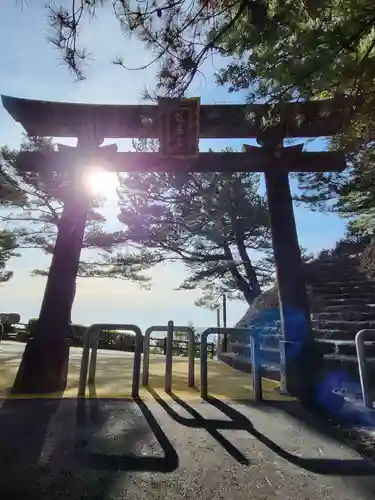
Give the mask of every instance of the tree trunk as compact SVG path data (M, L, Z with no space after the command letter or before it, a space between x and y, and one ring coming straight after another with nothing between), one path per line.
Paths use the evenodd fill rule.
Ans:
M243 241L238 239L237 242L237 247L245 269L248 281L251 286L253 294L253 300L261 294L261 290L259 282L256 273L246 249L245 245Z
M243 294L245 299L250 306L256 296L253 291L250 287L248 282L243 278L241 274L238 270L236 265L234 261L232 253L228 244L225 243L223 247L224 248L225 256L228 262L232 261L233 265L230 267L230 271L233 277L237 284L239 289Z

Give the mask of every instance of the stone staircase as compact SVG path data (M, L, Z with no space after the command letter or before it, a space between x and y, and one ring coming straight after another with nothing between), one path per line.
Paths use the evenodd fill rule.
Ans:
M318 259L309 264L305 264L305 276L309 294L312 323L315 339L324 358L324 369L326 373L344 373L350 381L359 382L359 377L354 337L360 329L375 329L375 279L368 279L359 270L359 255L345 256L328 256L323 259ZM278 379L280 358L279 348L280 330L280 323L277 319L272 325L267 324L261 334L261 350L262 366L266 376ZM229 344L228 353L223 354L222 359L236 368L246 371L251 371L248 339L233 339ZM273 289L262 295L269 295L265 304L261 297L251 306L249 310L236 326L252 326L258 314L268 308L277 308L277 290ZM366 352L375 390L375 333L374 340L366 342Z
M312 322L315 338L324 354L326 368L330 371L343 371L355 380L359 380L355 342L354 340L357 332L363 329L375 329L375 280L367 279L359 270L359 256L354 256L350 258L332 258L314 265L319 270L311 280L308 270L307 277L312 286L313 294L317 296L320 306L314 310L312 306ZM375 334L373 335L374 341L365 342L365 348L371 370L375 375Z

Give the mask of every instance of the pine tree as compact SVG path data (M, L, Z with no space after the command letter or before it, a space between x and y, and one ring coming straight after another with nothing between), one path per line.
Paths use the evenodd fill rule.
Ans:
M142 259L150 265L168 260L184 262L189 277L178 287L183 290L198 288L203 289L203 297L198 300L198 305L205 305L224 289L228 294L228 298L243 298L249 303L260 294L262 285L267 284L272 276L271 242L267 204L259 192L259 176L253 173L146 173L120 175L120 212L119 219L125 226L121 239L129 242L141 251ZM112 272L121 274L123 260L121 252L107 261L112 265ZM158 147L155 142L141 141L133 144L137 150L152 150Z
M24 193L21 193L14 184L13 179L8 174L6 169L4 160L0 153L0 213L2 214L8 210L10 206L22 206L25 202L25 198ZM13 257L19 256L16 251L18 245L17 234L10 228L0 230L0 283L6 282L13 276L13 272L7 269L8 261Z

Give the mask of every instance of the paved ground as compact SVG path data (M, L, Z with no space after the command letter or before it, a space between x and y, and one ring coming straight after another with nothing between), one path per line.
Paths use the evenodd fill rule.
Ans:
M375 494L374 468L331 437L326 436L307 424L272 406L256 407L234 404L192 402L187 406L176 399L166 397L155 401L81 400L66 399L60 400L5 400L0 409L0 461L1 467L0 498L27 499L155 499L163 498L204 500L223 499L247 500L280 499L309 499L366 500L373 499Z
M161 396L151 388L146 399L135 400L96 398L93 391L90 399L3 399L0 408L0 498L17 500L52 499L169 499L220 500L306 499L365 500L373 499L375 494L375 468L334 438L333 430L303 411L292 401L270 402L259 405L220 401L214 398L205 403L196 398L185 403L178 395ZM12 361L12 354L9 350L2 362Z
M133 354L116 351L99 350L98 355L96 383L96 396L102 398L128 398L131 394L131 384L133 361ZM247 400L252 398L252 392L251 375L240 372L223 363L210 360L208 373L209 385L209 392L216 397L222 399ZM0 397L5 395L8 389L12 386L19 364L24 347L20 342L5 341L0 344ZM187 375L187 358L173 357L173 390L180 397L186 400L200 400L200 376L199 361L196 359L195 372L196 388L188 388ZM78 388L79 372L82 353L82 348L71 348L68 385L63 397L76 397ZM164 383L165 357L161 355L150 355L150 376L149 383L159 394L163 393ZM280 399L278 392L279 383L267 379L263 379L264 398L269 400ZM150 396L147 391L141 388L141 397L148 400Z

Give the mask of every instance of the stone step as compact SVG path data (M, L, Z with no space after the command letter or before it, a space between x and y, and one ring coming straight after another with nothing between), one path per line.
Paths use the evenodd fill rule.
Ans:
M321 276L326 278L328 282L342 282L343 284L356 283L367 283L372 280L364 274L358 270L353 268L349 269L343 270L338 266L330 271L322 271Z
M319 346L324 347L324 354L335 354L355 356L357 355L355 341L353 340L343 341L345 340L338 340L334 341L332 340L317 339ZM365 351L367 357L375 357L375 341L365 341Z
M337 354L357 356L357 352L355 342L353 341L347 341L347 343L343 342L339 343L337 346L336 352ZM365 342L365 351L367 359L375 358L375 341L373 342Z
M343 312L347 311L366 312L374 312L375 310L375 304L364 304L360 305L356 304L345 304L340 302L339 304L331 305L325 305L323 309L318 312Z
M280 350L276 348L269 348L265 349L261 349L260 353L260 357L262 365L264 364L271 363L280 363Z
M330 267L317 269L316 271L309 273L310 278L314 279L324 278L328 281L345 281L346 278L350 278L354 280L360 281L362 280L366 281L367 280L366 276L359 272L357 269L353 268L348 269L344 269L340 266L332 266Z
M318 348L318 352L324 355L327 354L332 354L336 352L336 348L334 342L329 340L323 339L315 339L316 344Z
M349 281L341 279L336 275L336 276L331 279L326 280L324 283L320 283L315 286L317 287L322 286L330 286L328 287L341 286L360 287L363 285L373 285L375 282L375 280L368 279L364 278L360 279L354 279ZM311 285L314 286L314 284Z
M357 357L353 355L343 355L333 354L329 354L323 357L326 359L328 359L352 363L353 365L357 365ZM369 357L368 359L367 357L367 362L373 366L373 369L375 369L375 357Z
M354 340L343 340L321 339L316 339L319 351L322 355L331 354L339 354L356 356L356 346ZM264 361L280 362L280 350L279 345L275 346L268 346L262 345L260 350L262 363ZM375 356L375 341L365 341L365 352L368 357ZM250 346L238 346L234 352L241 356L250 357Z
M280 363L280 351L279 347L261 346L260 351L260 358L262 363L269 363L267 362L276 363ZM244 346L240 345L242 346L237 346L233 352L234 355L236 355L251 359L251 351L250 346Z
M277 335L280 329L281 323L280 319L271 323L266 323L263 325L256 324L254 325L250 324L248 327L250 332L252 330L258 331L260 335Z
M341 262L338 261L330 263L324 263L320 262L319 264L312 264L305 266L305 271L308 273L314 273L331 272L337 270L344 272L358 272L359 267L358 262Z
M266 363L262 363L262 370L264 374L264 371L272 372L272 371L276 372L280 372L280 363L272 362L268 362ZM267 376L265 373L264 376Z
M327 376L333 375L337 373L344 374L348 377L345 377L346 378L359 382L358 365L356 358L356 356L349 356L334 354L329 354L324 356L323 369ZM374 366L373 364L369 364L369 368ZM369 370L371 374L373 370Z
M330 272L317 272L313 274L308 274L305 278L306 282L313 285L318 286L322 286L328 283L364 283L368 282L365 276L359 273L355 272L343 272L339 269L334 269Z
M326 307L333 306L338 306L343 305L346 307L352 305L352 306L373 305L375 306L375 299L371 298L369 298L367 302L365 299L359 298L351 298L343 299L339 298L333 299L329 298L325 301Z
M354 284L345 282L341 282L327 283L314 287L313 285L313 291L319 294L326 295L324 294L339 293L348 294L360 292L369 293L375 293L375 281L370 281L368 282Z
M281 326L281 322L278 326L271 330L272 329L269 329L265 330L265 332L261 334L261 337L265 339L277 337L280 337Z
M248 357L240 356L236 356L229 353L224 353L226 354L220 355L220 359L221 359L229 365L236 369L247 373L251 373L251 359ZM263 376L275 380L280 380L280 364L276 362L267 361L262 363L261 367Z
M353 299L360 299L364 302L375 303L375 290L374 293L363 292L341 293L332 293L330 294L326 293L319 296L324 300L338 300L347 301Z
M321 339L344 340L354 340L355 334L355 333L349 331L334 329L329 330L327 329L314 329L314 335L316 339Z
M363 329L375 329L375 321L346 321L324 320L318 319L320 320L312 320L312 325L314 329L322 330L326 329L327 330L342 330L347 331L354 332L354 334Z
M266 349L267 347L272 348L277 348L279 347L280 337L279 335L269 335L265 336L261 336L260 342L261 348L262 348Z
M306 267L306 271L312 273L310 272L317 273L325 273L323 272L331 273L335 271L339 271L341 273L355 273L360 274L360 265L359 261L341 261L337 260L333 262L320 262L314 265L310 265L309 267Z
M280 338L280 331L278 328L277 333L271 333L273 334L268 333L260 335L260 346L278 347ZM247 346L250 347L250 341L249 336L244 336L242 339L237 336L231 339L229 334L229 346L243 348Z
M367 311L363 312L356 310L345 310L337 312L327 311L329 312L316 312L311 315L312 320L320 320L325 321L323 320L334 321L336 320L341 321L368 321L375 320L375 308L372 307L373 311Z
M234 343L230 344L230 350L231 352L240 354L246 356L250 356L251 348L250 344L246 343ZM261 353L264 352L266 353L271 352L275 352L279 353L280 350L279 345L279 340L277 337L277 343L276 341L273 345L267 344L266 344L261 341L260 345L260 349Z
M360 260L357 256L353 254L352 256L340 256L336 255L332 256L326 255L324 258L323 256L317 259L306 264L306 267L311 267L316 266L320 267L326 265L335 265L340 264L348 266L359 266Z

